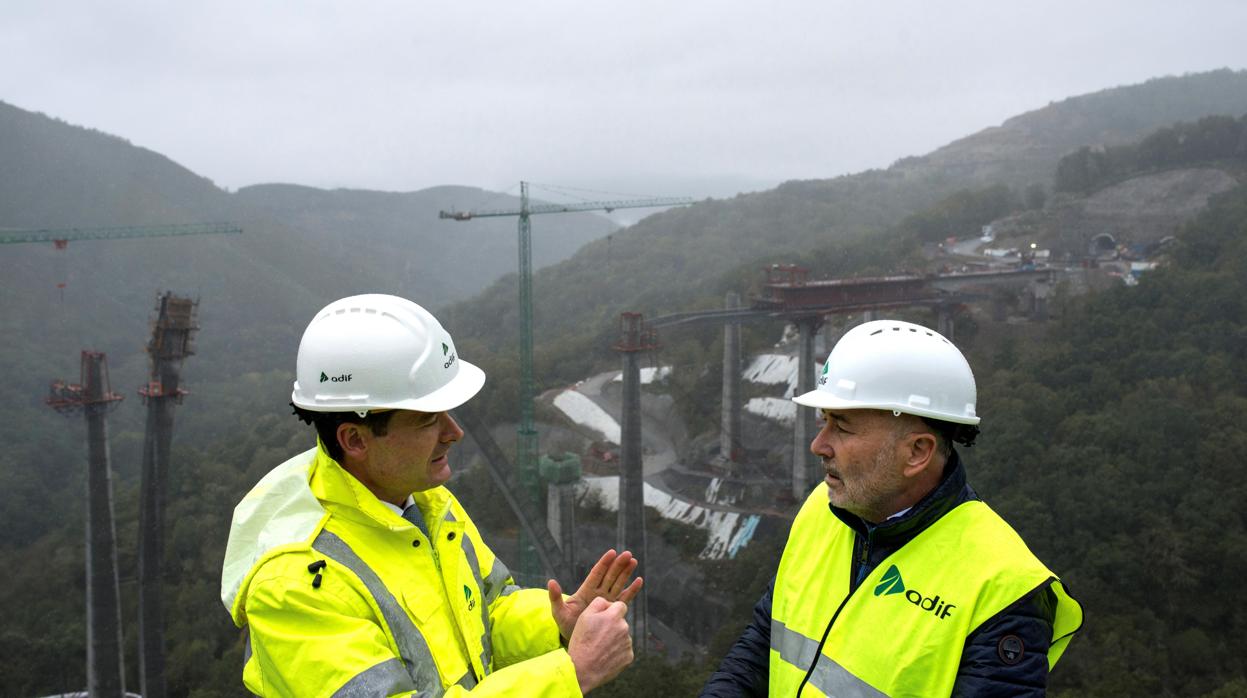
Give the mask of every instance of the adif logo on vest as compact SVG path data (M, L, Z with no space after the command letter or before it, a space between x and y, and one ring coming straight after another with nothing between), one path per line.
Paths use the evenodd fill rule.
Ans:
M914 589L906 589L899 568L895 565L891 565L874 589L874 596L899 594L903 593L905 598L908 602L925 611L930 611L938 618L942 619L948 617L956 606L940 600L940 596L926 597L920 592Z
M464 584L463 590L464 588L465 598L468 604L468 610L470 611L474 610L476 603L474 598L470 587Z

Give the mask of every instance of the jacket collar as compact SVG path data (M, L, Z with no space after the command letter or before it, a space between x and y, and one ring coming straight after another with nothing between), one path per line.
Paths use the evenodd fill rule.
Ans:
M858 516L829 503L829 508L840 520L862 536L867 536L876 541L899 546L916 536L956 506L966 501L978 499L977 493L968 485L964 466L955 448L946 464L942 478L938 485L902 516L876 524L869 523Z

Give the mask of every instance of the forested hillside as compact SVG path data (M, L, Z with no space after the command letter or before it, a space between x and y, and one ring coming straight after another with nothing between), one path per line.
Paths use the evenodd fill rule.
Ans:
M993 346L979 341L979 369L984 436L968 454L973 481L983 496L1017 527L1039 556L1062 574L1087 610L1087 625L1058 670L1058 682L1071 696L1202 695L1233 679L1247 692L1247 619L1238 602L1240 580L1247 572L1247 483L1241 451L1247 444L1247 223L1247 188L1241 187L1223 196L1182 234L1169 266L1145 276L1136 288L1120 287L1078 303L1039 340L1008 339Z

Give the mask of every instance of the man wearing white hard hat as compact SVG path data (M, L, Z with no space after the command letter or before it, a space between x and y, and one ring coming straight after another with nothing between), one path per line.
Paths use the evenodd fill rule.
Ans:
M486 381L482 370L459 357L450 335L433 316L417 304L399 297L373 294L340 299L319 311L300 340L292 402L299 417L317 428L317 447L295 456L268 473L236 507L223 567L222 598L235 623L247 633L243 682L252 693L264 696L578 696L613 678L633 660L625 604L639 592L641 579L630 580L637 564L629 552L604 554L575 593L567 598L553 579L546 590L518 588L505 565L494 555L457 499L444 486L451 474L450 448L465 434L448 412L470 400Z
M954 444L970 447L978 435L975 380L966 359L950 341L930 329L900 320L866 322L848 331L832 350L813 390L793 399L800 405L818 409L824 424L809 447L821 460L825 475L795 517L775 578L755 607L753 619L705 686L701 696L1042 696L1049 673L1082 623L1082 610L1058 579L967 483L965 467Z

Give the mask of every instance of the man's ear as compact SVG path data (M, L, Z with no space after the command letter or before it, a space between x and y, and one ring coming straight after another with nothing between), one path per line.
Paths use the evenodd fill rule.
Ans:
M903 454L906 458L902 473L907 477L914 477L922 474L935 466L937 460L938 442L933 434L923 431L910 433L902 443Z
M355 423L340 423L337 428L335 434L339 447L342 451L344 461L356 461L361 460L367 455L368 445L362 432L363 426Z

